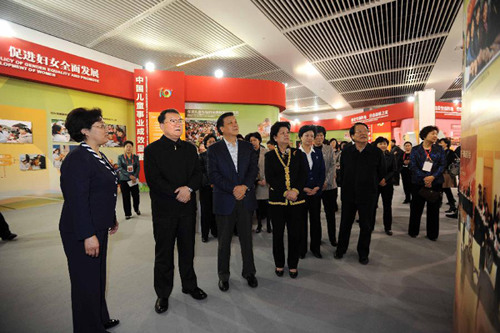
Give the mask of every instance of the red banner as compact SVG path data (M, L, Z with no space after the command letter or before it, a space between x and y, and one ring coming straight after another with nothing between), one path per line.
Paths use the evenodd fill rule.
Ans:
M444 102L435 102L435 107L436 119L461 119L461 114L462 108L461 104L457 104Z
M131 81L134 73L128 71L80 57L64 52L19 39L0 37L0 75L12 76L34 81L85 91L132 100L133 96Z

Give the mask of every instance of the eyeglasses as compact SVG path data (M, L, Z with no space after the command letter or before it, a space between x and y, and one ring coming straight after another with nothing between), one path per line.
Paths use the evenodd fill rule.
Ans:
M175 125L176 124L181 124L181 126L184 122L184 119L180 118L176 119L174 118L172 118L168 120L171 124Z
M100 128L101 129L105 129L107 125L108 124L103 123L100 125L92 125L92 127Z
M367 130L356 130L355 133L358 134L366 134L370 132Z

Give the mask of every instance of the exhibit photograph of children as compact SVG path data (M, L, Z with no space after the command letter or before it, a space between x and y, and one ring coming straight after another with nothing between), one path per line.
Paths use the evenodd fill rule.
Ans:
M65 120L56 119L52 119L51 121L52 141L55 142L69 142L71 141L70 136L65 126L64 121Z
M126 132L126 126L124 125L120 125L108 124L106 125L107 129L107 133L108 139L104 146L107 147L123 147L125 141L127 141Z
M8 120L4 119L0 119L0 143L33 143L32 128L32 123L28 121Z
M44 155L38 154L24 154L20 155L20 170L23 171L27 171L42 170L46 169L46 159Z
M217 135L216 130L215 132L216 126L216 120L186 120L185 126L185 130L186 140L193 143L198 147L203 144L203 141L206 136L212 134Z

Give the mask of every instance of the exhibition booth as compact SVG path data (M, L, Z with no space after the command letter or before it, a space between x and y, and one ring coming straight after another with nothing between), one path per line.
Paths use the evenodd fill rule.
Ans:
M260 131L264 138L268 137L271 124L278 120L279 112L285 109L286 93L283 83L262 80L189 76L182 72L127 70L20 39L0 37L0 192L16 195L59 192L59 169L64 158L77 144L71 140L64 126L64 121L69 111L77 107L98 107L102 109L108 132L108 141L102 150L114 164L123 152L123 143L127 140L133 141L140 159L147 144L159 138L161 133L156 119L160 111L169 108L176 108L186 120L185 139L199 145L204 135L214 130L215 121L221 113L232 111L239 117L241 133Z

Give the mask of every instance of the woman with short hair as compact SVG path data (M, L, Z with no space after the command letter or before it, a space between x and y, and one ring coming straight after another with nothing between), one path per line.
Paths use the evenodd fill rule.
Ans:
M410 206L410 214L408 234L414 238L419 235L421 218L425 204L427 203L427 220L426 224L427 234L427 238L433 241L437 240L439 233L439 210L441 202L441 197L442 185L444 180L443 175L444 168L446 163L444 150L440 146L436 144L438 131L437 126L426 126L420 131L419 137L424 141L412 149L410 157L410 168L412 180L412 200Z
M59 227L65 254L67 258L71 284L71 295L74 332L89 332L104 333L107 329L117 325L120 320L110 319L105 298L106 286L106 265L108 234L114 234L118 228L115 211L118 179L113 167L103 153L99 151L100 146L107 142L106 124L103 122L101 109L94 109L76 108L69 113L66 120L66 126L72 139L81 143L67 155L62 164L60 182L64 200Z
M132 196L134 210L138 216L142 214L139 209L140 200L139 181L140 164L138 156L133 153L133 147L134 145L132 141L124 141L124 153L118 156L119 175L120 187L122 194L123 206L126 220L132 217L130 198Z

